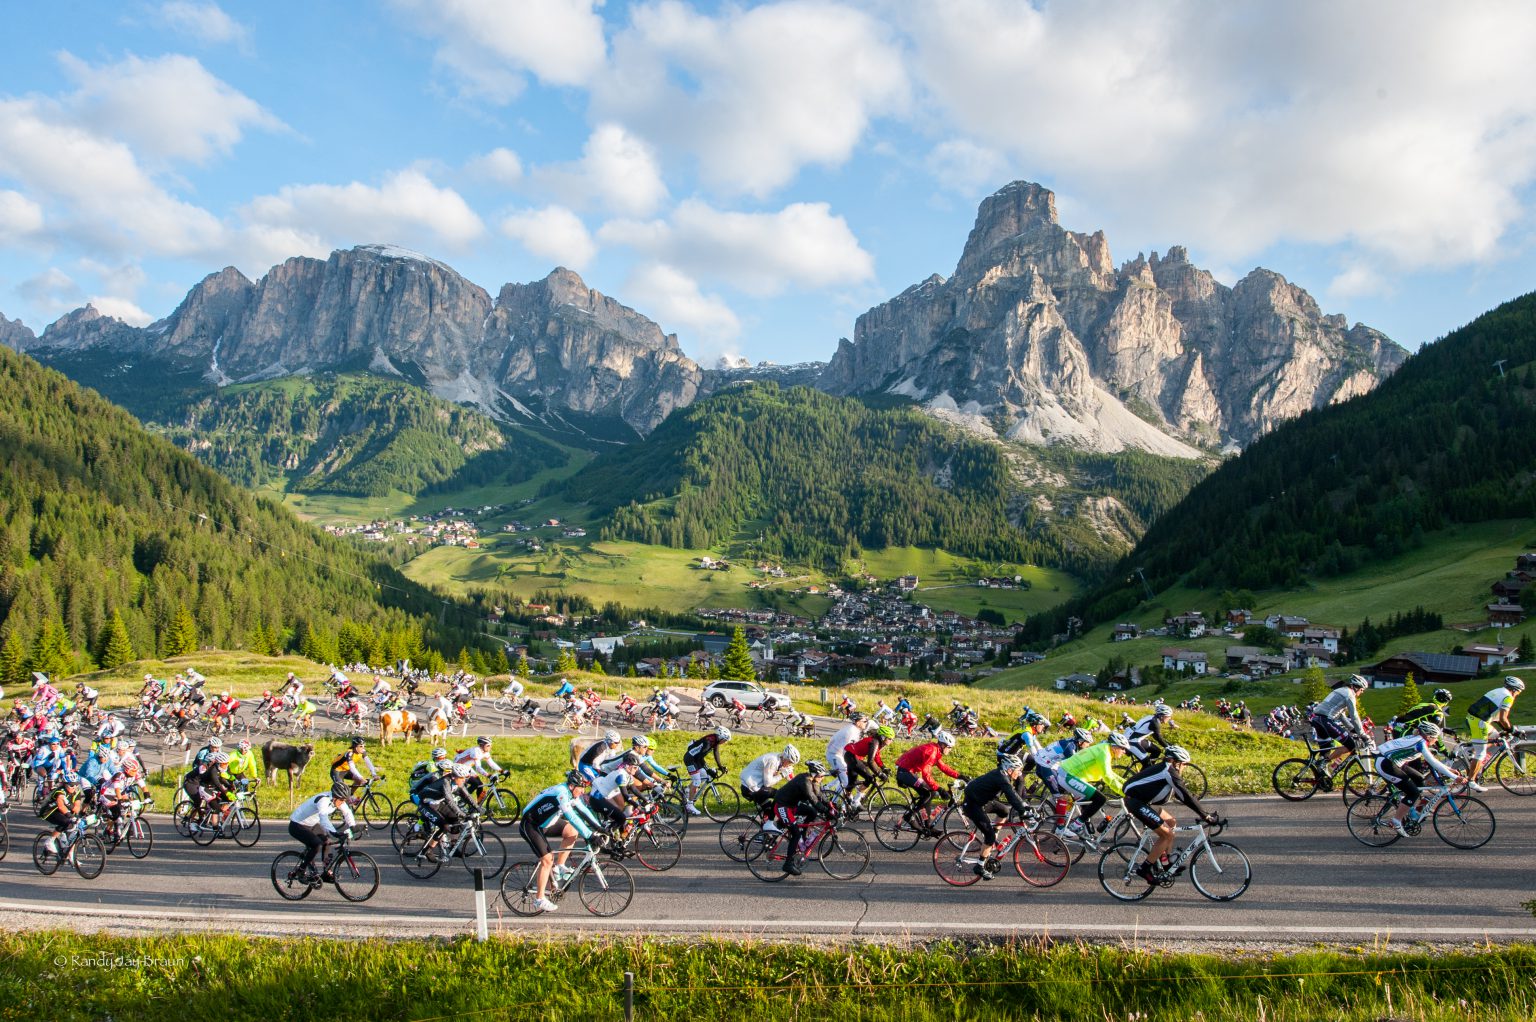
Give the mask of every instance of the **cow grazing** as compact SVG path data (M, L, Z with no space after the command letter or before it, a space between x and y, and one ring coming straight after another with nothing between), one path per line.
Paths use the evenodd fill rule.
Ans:
M287 774L290 798L291 799L296 781L300 779L314 751L314 744L295 745L274 741L267 741L262 747L263 766L269 783L274 783L277 772L281 770Z
M434 710L430 718L426 728L431 745L446 745L447 738L450 732L450 726L448 718L439 710Z
M380 714L380 738L382 744L387 745L397 736L402 736L408 741L413 741L420 737L424 729L414 712L406 710L388 710Z

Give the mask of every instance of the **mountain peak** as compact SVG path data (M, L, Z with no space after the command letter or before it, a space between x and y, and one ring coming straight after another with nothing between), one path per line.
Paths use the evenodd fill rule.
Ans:
M986 261L987 254L1000 244L1043 227L1060 229L1053 192L1038 184L1025 181L1015 181L983 200L980 205L975 223L962 252L960 267L974 267Z

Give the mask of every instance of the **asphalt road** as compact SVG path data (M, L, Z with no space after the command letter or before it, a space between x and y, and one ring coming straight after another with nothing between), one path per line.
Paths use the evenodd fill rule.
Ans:
M1042 936L1186 943L1208 941L1261 945L1323 942L1368 946L1385 940L1448 943L1536 940L1536 920L1519 905L1535 896L1528 853L1536 836L1536 802L1497 792L1485 796L1499 818L1496 836L1479 851L1456 851L1430 832L1379 851L1360 845L1348 835L1337 796L1292 805L1273 798L1220 798L1221 811L1235 821L1223 837L1244 849L1253 867L1252 888L1235 903L1213 903L1198 895L1185 878L1134 906L1111 901L1098 882L1092 853L1055 889L1030 890L1012 872L965 890L946 887L932 871L930 842L902 855L887 852L871 839L871 870L855 881L834 881L810 865L805 876L767 885L719 853L715 827L704 820L690 828L682 861L668 873L649 873L635 865L637 893L627 913L607 921L587 915L573 894L556 913L530 921L510 915L490 891L490 929L510 933L707 934L830 939L853 938ZM94 882L66 872L43 878L30 863L30 844L38 823L22 807L11 813L11 852L0 865L0 925L124 930L211 929L258 934L462 934L474 930L473 884L462 866L450 863L432 881L414 881L399 867L386 837L371 834L359 845L381 864L384 883L371 902L354 906L326 887L296 905L279 900L268 881L271 858L291 846L284 821L268 821L261 841L248 851L223 840L203 850L176 836L164 818L155 818L157 844L149 858L136 862L119 850ZM513 827L503 830L511 862L528 856Z

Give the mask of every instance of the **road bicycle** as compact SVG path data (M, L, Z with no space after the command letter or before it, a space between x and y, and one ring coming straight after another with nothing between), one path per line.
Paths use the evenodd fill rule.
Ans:
M276 855L271 865L271 881L276 892L285 900L299 901L329 882L345 900L356 902L366 902L377 892L380 882L380 869L371 856L352 849L345 833L341 832L335 841L328 841L329 854L322 854L319 870L304 870L302 852L291 850Z
M846 827L839 828L835 809L830 816L818 818L807 823L797 847L791 847L789 834L784 830L762 828L745 844L744 859L749 869L756 878L765 882L776 882L790 875L783 867L792 854L804 862L814 859L828 876L840 880L852 880L863 874L868 867L870 856L867 840L858 830Z
M1073 864L1079 863L1089 851L1100 853L1117 842L1138 840L1145 828L1137 818L1124 810L1123 799L1108 799L1101 816L1093 822L1082 822L1080 802L1070 798L1064 813L1058 814L1056 808L1057 795L1044 797L1032 807L1040 829L1051 829L1065 843L1071 854Z
M526 699L522 693L507 689L503 689L497 697L492 700L492 707L502 713L510 713L523 707L525 703L532 703L532 699Z
M720 770L708 770L709 780L702 784L694 794L693 806L715 823L724 823L741 811L741 797L739 791L728 782L719 780Z
M1231 842L1210 840L1225 829L1226 820L1208 826L1203 821L1175 829L1177 833L1189 833L1194 836L1187 844L1174 850L1166 870L1154 866L1150 878L1139 869L1149 861L1150 850L1156 838L1156 830L1146 830L1136 842L1124 841L1111 845L1101 856L1098 866L1099 880L1105 891L1117 900L1134 902L1145 899L1158 887L1171 887L1179 875L1186 872L1198 893L1211 900L1222 902L1235 900L1247 890L1251 882L1251 868L1245 854Z
M509 727L513 729L528 728L534 730L543 730L548 727L549 723L545 716L536 706L532 706L530 701L512 712L508 720Z
M843 818L852 821L868 813L872 818L880 809L893 805L906 804L906 796L894 785L887 785L882 779L873 783L859 782L859 801L855 804L848 793L832 779L823 788L823 793L838 809ZM851 786L855 779L850 773L849 781Z
M1369 737L1356 736L1357 748L1337 765L1329 764L1329 757L1336 746L1321 749L1310 735L1303 737L1309 751L1308 757L1285 759L1272 770L1272 785L1277 794L1289 801L1303 801L1322 791L1340 790L1346 802L1380 788L1382 782L1374 767L1375 743Z
M1412 813L1401 825L1409 837L1421 833L1425 819L1430 819L1437 835L1447 844L1459 849L1468 850L1480 847L1490 841L1497 827L1493 812L1484 802L1472 795L1453 793L1447 784L1427 789L1428 798L1416 818ZM1404 796L1395 785L1385 792L1368 794L1352 802L1347 811L1346 822L1352 837L1371 847L1386 847L1404 837L1389 822L1403 803Z
M395 806L388 797L374 789L375 783L381 783L386 779L382 773L375 777L371 777L362 785L355 789L347 800L367 829L382 829L389 826L394 816Z
M877 810L873 819L873 828L876 839L884 848L896 852L908 851L924 838L939 838L949 829L952 818L964 800L965 783L956 779L950 785L946 797L940 798L937 793L923 810L918 811L905 801L893 801Z
M617 916L628 908L634 896L634 880L629 870L620 861L600 861L597 853L603 845L602 839L588 844L581 859L573 869L552 868L545 896L557 904L573 886L582 904L591 914L602 917ZM520 861L506 871L501 881L500 895L509 910L518 915L533 917L544 913L537 905L537 862Z
M1035 821L1027 816L1021 820L997 824L997 843L994 856L987 860L981 855L986 843L967 819L968 829L947 832L938 841L931 856L935 872L948 885L961 887L973 885L996 871L1004 856L1010 854L1016 873L1029 885L1039 888L1051 887L1061 882L1070 870L1072 859L1066 844L1052 832L1031 830Z
M449 834L442 826L426 827L423 820L400 840L398 854L402 867L415 879L428 879L437 873L444 862L457 858L471 874L477 868L483 869L485 878L495 878L506 866L506 845L498 835L484 831L479 815L472 815L461 824L455 833Z
M125 846L134 859L144 859L153 848L154 836L150 822L143 815L153 805L149 799L132 799L126 805L118 818L107 817L102 819L97 828L97 835L109 855L120 846Z
M92 831L98 821L94 813L78 817L73 827L57 840L57 852L50 852L46 845L53 831L47 828L34 839L32 854L34 866L42 875L49 876L57 872L63 862L67 861L82 879L90 880L99 877L106 865L106 851L101 841Z
M1525 728L1517 729L1518 739L1502 733L1487 739L1487 745L1492 751L1480 774L1480 778L1494 776L1502 787L1513 795L1522 796L1536 795L1536 739L1531 738L1532 730ZM1456 754L1450 765L1465 777L1470 777L1472 768L1482 750L1475 743L1467 742L1457 747Z
M205 848L219 838L232 839L239 847L251 847L259 841L261 832L261 818L253 803L253 794L248 791L239 791L226 801L211 805L195 806L189 801L181 803L173 811L173 824L182 836L190 838L194 844Z
M634 806L622 832L622 839L615 837L607 846L608 853L615 858L635 857L645 869L657 872L664 872L674 867L680 859L683 848L682 836L677 830L658 818L659 804L653 800L645 800Z
M521 814L522 804L518 795L509 788L496 786L509 775L506 770L485 779L477 799L480 810L496 827L508 827L517 822Z
M0 804L0 861L4 860L8 853L9 849L8 804Z

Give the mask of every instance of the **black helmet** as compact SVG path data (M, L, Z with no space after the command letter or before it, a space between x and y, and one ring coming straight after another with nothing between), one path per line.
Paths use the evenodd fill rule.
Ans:
M1434 691L1432 698L1435 703L1448 704L1452 702L1453 697L1451 692L1447 689L1443 688L1439 688Z

